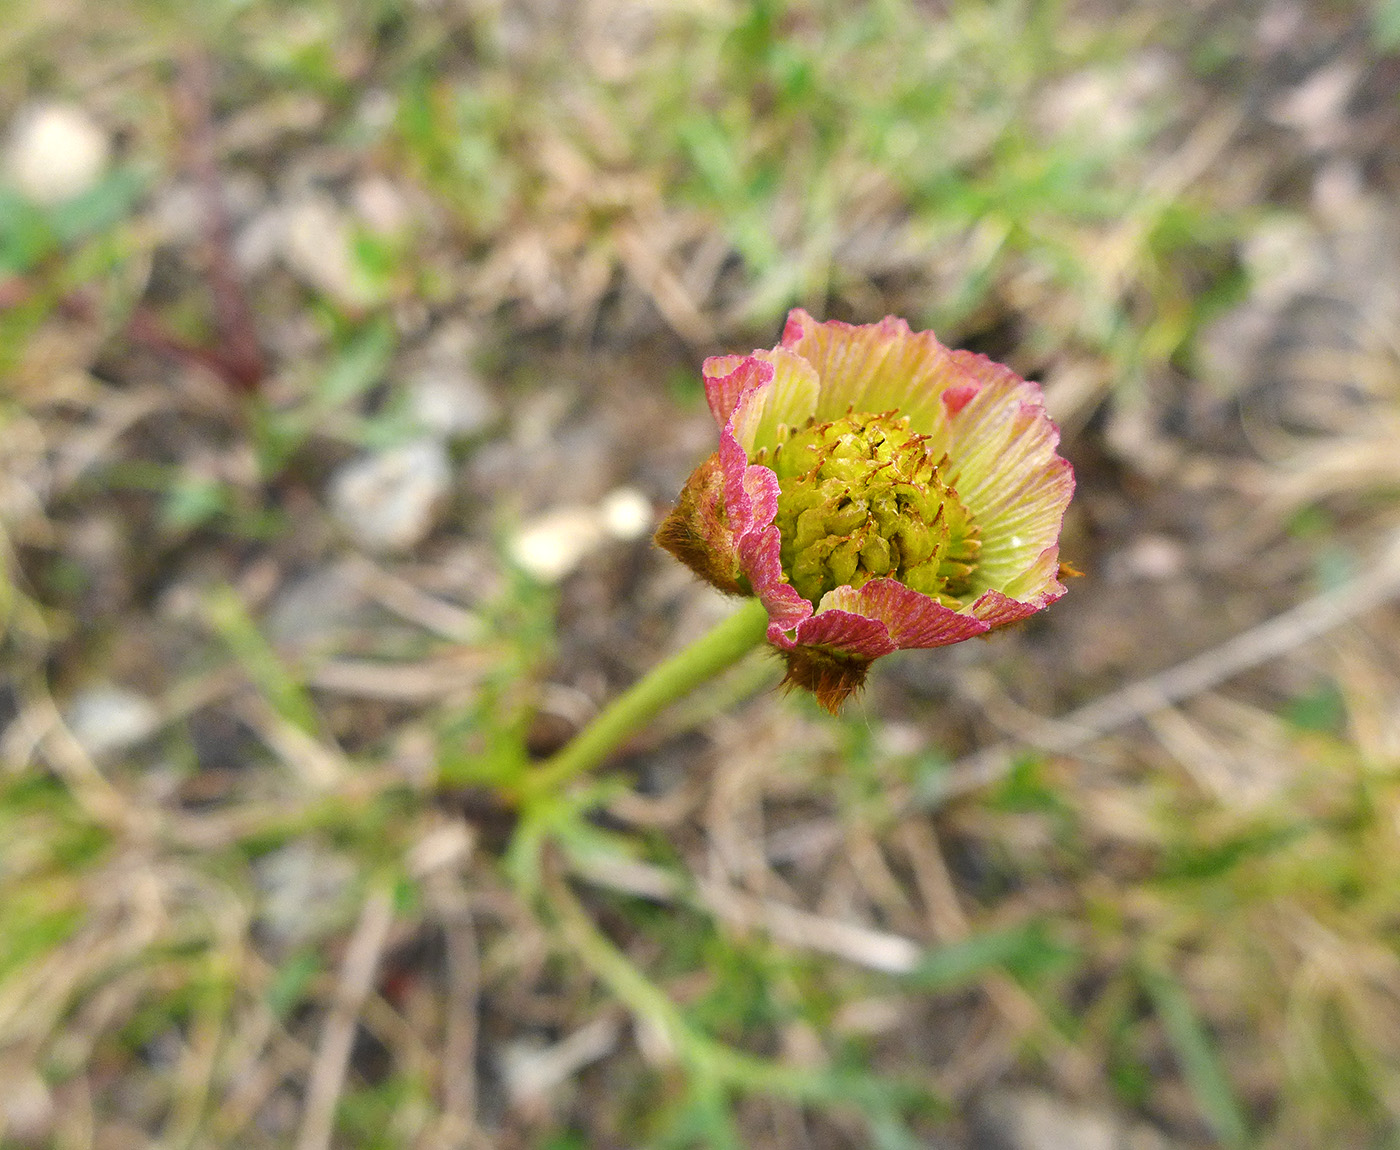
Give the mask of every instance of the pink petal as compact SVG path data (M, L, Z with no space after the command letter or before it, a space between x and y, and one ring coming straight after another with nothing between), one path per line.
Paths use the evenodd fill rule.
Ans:
M741 570L769 612L770 618L789 630L812 613L812 606L786 581L781 568L779 530L771 523L776 513L779 485L776 475L767 467L748 464L746 454L733 434L733 419L721 430L719 456L724 479L725 511L734 537Z
M838 653L867 662L898 649L883 622L866 616L839 610L826 610L811 616L797 627L795 639L790 638L779 629L770 625L768 635L770 642L787 651L812 647L831 653Z
M774 366L752 356L726 355L707 358L701 368L708 403L717 424L722 427L729 421L743 393L771 380Z
M1044 604L1020 601L1010 598L995 590L988 590L980 596L971 609L976 616L984 621L989 629L997 628L1027 617L1039 611Z
M950 416L956 416L978 392L981 388L976 384L964 384L951 387L942 393L941 399L946 412Z
M940 421L939 397L950 388L978 383L982 376L969 372L960 355L945 347L931 331L913 333L905 321L891 316L874 325L852 325L837 321L818 322L802 309L794 309L789 316L781 344L809 361L821 379L821 393L815 414L822 419L839 418L850 408L867 412L898 410L910 418L910 425L916 432L927 433Z
M741 568L768 611L771 623L783 630L792 630L812 614L812 605L784 578L780 561L780 532L776 526L770 526L752 532L740 539L738 547Z
M740 445L751 457L759 447L777 445L779 426L797 427L805 423L815 410L820 390L820 382L812 366L799 356L779 346L771 351L758 351L747 357L719 357L705 362L707 397L721 427L728 425ZM710 374L724 368L727 374Z
M1060 434L1038 401L1038 389L1014 376L988 383L956 414L949 418L942 437L949 462L946 477L979 527L982 543L975 585L1008 589L1059 537L1064 513L1075 487L1071 465L1056 454Z
M897 649L929 648L953 644L986 632L988 624L977 617L950 609L929 596L913 590L893 579L873 579L857 590L847 587L836 588L823 597L818 613L814 618L821 618L830 607L853 612L880 620L885 625Z
M1059 545L1052 545L1044 550L1031 565L1015 578L1007 582L1001 590L1006 596L1043 607L1055 601L1067 592L1060 580Z

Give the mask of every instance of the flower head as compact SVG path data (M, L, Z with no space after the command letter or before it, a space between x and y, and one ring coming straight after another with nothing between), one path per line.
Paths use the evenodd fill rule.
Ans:
M757 595L769 613L768 641L787 657L787 683L809 689L833 713L862 683L871 661L894 650L953 644L1034 613L1065 593L1058 577L1058 532L1075 483L1069 463L1056 454L1059 433L1043 408L1040 388L981 355L949 350L930 332L915 333L893 316L871 326L818 321L799 308L790 314L780 345L748 355L712 357L703 364L706 394L720 431L719 449L695 470L656 537L658 543L724 592Z

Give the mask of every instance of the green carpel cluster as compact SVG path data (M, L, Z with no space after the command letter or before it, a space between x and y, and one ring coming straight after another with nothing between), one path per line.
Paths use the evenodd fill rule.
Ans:
M781 563L790 582L804 598L816 605L824 594L842 585L858 588L873 578L890 577L957 610L968 592L980 545L977 533L955 491L941 480L939 466L947 461L930 459L926 437L910 431L907 417L889 411L883 414L855 413L827 422L810 421L802 429L780 429L780 442L774 450L760 449L753 461L771 467L779 479L780 493L775 521L782 535Z

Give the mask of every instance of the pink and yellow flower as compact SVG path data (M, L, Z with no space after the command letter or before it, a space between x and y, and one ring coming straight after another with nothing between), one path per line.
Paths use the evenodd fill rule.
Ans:
M768 641L787 658L787 683L809 689L832 712L861 685L872 660L896 650L950 645L1033 614L1060 597L1058 533L1075 484L1070 464L1056 453L1059 432L1044 410L1040 388L983 356L948 349L930 332L913 333L901 318L858 327L835 321L819 323L800 308L790 314L780 345L750 354L713 357L703 364L707 400L720 430L719 450L695 469L656 541L722 591L759 597L769 614Z

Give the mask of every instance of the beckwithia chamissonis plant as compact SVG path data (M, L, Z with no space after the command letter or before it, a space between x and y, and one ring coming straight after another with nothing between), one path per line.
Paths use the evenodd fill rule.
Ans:
M1029 615L1061 597L1057 539L1074 484L1070 465L1056 454L1059 433L1043 409L1041 389L981 355L947 349L929 332L913 333L902 319L888 318L873 326L816 321L803 310L791 312L780 345L748 355L712 357L703 366L707 399L720 430L719 450L696 469L655 539L714 586L751 601L709 633L656 667L601 712L564 749L531 773L521 796L550 793L601 762L661 709L766 641L786 656L787 683L809 689L833 713L861 685L873 660L898 649L950 645Z
M808 688L832 712L861 685L873 660L896 650L951 645L1029 615L1061 597L1057 537L1074 485L1071 465L1057 454L1058 431L1043 409L1041 388L981 355L948 349L930 332L915 332L893 316L871 326L817 321L800 308L790 314L780 345L748 355L713 357L702 366L707 398L720 432L719 449L695 470L655 541L722 591L756 597L767 611L766 639L787 658L787 684Z

